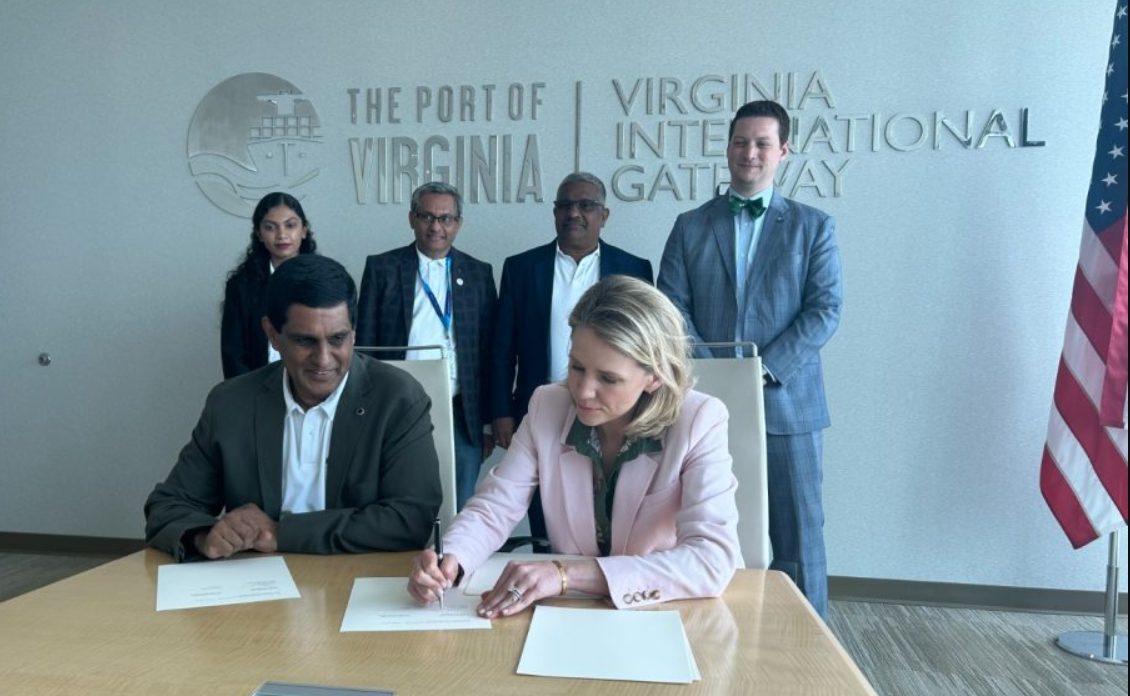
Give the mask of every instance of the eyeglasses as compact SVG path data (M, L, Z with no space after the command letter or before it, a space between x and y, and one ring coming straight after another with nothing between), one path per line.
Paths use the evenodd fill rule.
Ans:
M603 203L598 201L585 199L583 200L558 200L554 201L554 211L563 213L568 212L574 207L583 213L590 213L604 208Z
M426 212L413 212L414 217L429 227L433 222L437 222L443 227L448 227L454 224L460 220L460 216L456 215L445 214L437 216Z

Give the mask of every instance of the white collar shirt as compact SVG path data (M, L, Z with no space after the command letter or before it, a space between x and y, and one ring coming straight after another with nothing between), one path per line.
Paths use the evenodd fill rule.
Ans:
M307 410L303 409L293 397L285 367L282 372L285 407L283 441L282 512L292 514L325 510L325 484L327 460L330 448L335 411L348 379L348 372L327 399Z
M424 290L423 280L425 278L442 312L450 289L448 281L446 258L432 259L416 250L417 267L411 324L408 337L408 346L439 345L444 346L448 361L449 377L452 397L459 393L457 374L455 328L454 315L449 329L445 329L443 322ZM407 351L406 360L439 359L438 351L432 350Z
M730 197L742 200L761 200L767 212L754 219L748 209L743 207L738 214L733 216L735 229L735 298L737 305L737 312L735 320L735 341L740 342L746 340L744 336L744 319L747 309L748 287L748 279L753 268L759 239L773 194L773 188L770 187L748 198L741 196L731 189L728 193ZM742 357L742 349L735 348L738 357Z
M571 332L568 322L570 314L584 292L600 280L600 248L598 243L597 248L578 262L557 246L551 304L550 327L550 374L546 376L552 382L563 380L567 375L568 360Z

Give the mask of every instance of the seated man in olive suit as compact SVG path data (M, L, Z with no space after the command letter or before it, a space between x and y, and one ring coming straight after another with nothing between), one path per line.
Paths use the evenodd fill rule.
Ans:
M278 268L269 280L263 328L282 360L214 386L190 439L165 482L158 484L145 503L146 543L181 560L226 557L242 551L326 553L421 549L426 544L442 497L430 417L430 401L420 385L404 372L353 352L357 294L353 280L340 264L325 256L301 255Z

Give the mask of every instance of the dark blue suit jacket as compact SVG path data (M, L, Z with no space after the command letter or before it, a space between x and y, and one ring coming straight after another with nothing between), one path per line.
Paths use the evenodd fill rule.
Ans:
M453 296L452 306L459 385L464 417L472 442L481 445L482 424L489 423L492 417L487 396L485 373L487 369L497 297L492 266L453 248L451 252ZM418 269L418 259L415 243L404 247L368 257L360 286L355 343L360 346L406 346L410 330ZM404 352L377 355L384 359L404 359Z
M491 372L491 405L494 418L512 416L517 423L525 415L531 395L537 387L547 383L550 369L549 326L557 243L554 241L508 258L504 263L500 287ZM600 276L627 275L653 283L652 263L600 240Z

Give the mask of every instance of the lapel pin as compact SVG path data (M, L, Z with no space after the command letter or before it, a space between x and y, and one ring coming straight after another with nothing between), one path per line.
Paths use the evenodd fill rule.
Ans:
M456 279L456 283L458 286L462 286L464 283L464 281L461 277Z

